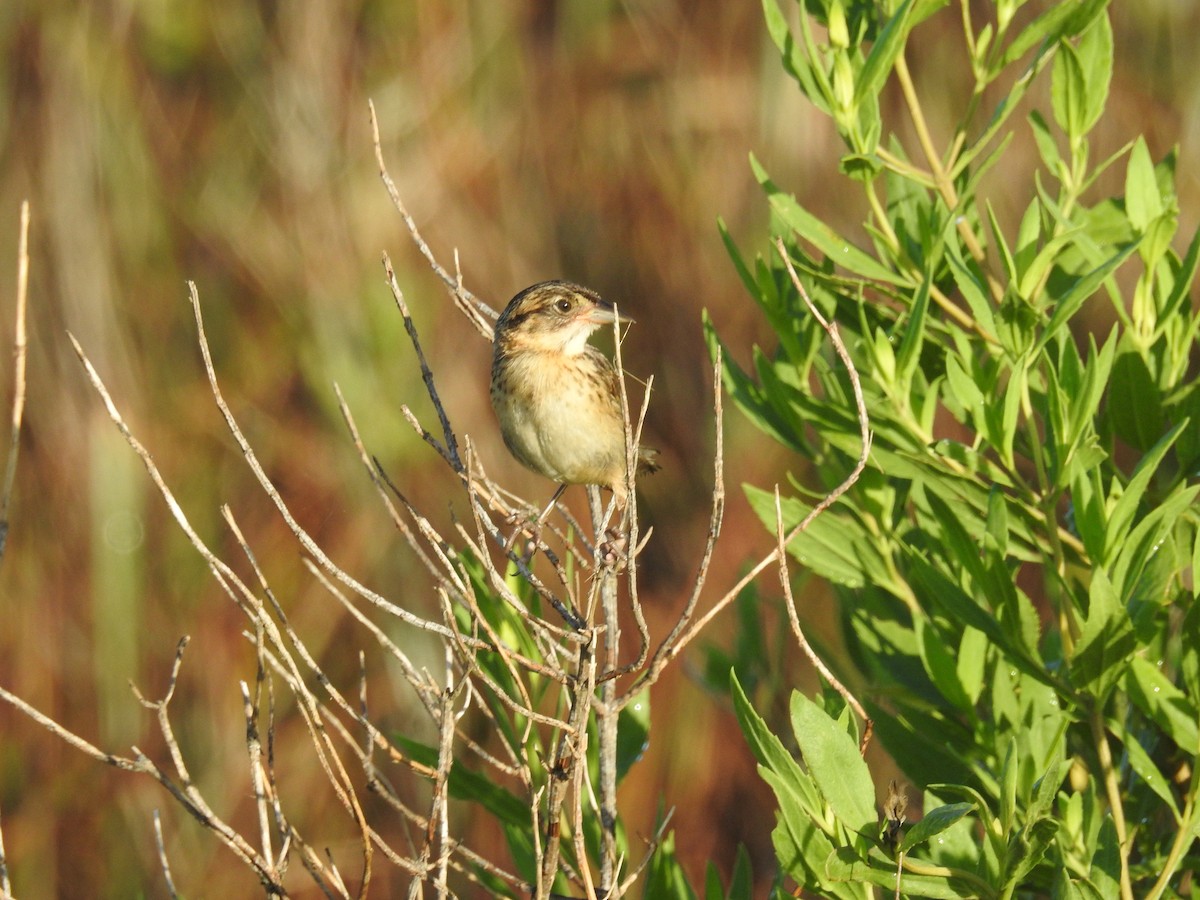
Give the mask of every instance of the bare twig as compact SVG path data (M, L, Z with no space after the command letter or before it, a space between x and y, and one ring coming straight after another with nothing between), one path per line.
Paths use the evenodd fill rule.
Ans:
M382 258L388 284L398 308L402 316L406 331L413 346L427 391L434 406L441 425L447 458L454 470L461 475L465 472L459 453L456 437L435 386L432 372L428 364L422 348L417 331L388 255L384 253Z
M230 431L262 489L273 502L291 531L301 544L326 571L365 599L409 625L448 638L453 636L452 631L444 625L422 618L391 602L362 584L335 564L297 521L259 462L257 456L242 432L224 399L217 378L205 332L197 288L194 282L189 282L189 296L197 328L197 336L212 394Z
M173 881L163 835L159 810L155 808L153 812L153 826L155 838L156 849L163 874L169 898L178 898L178 893Z
M190 815L212 832L246 865L255 872L264 888L278 896L287 896L282 885L272 879L269 866L248 843L210 808L189 776L172 729L167 712L177 681L183 655L188 639L184 638L179 643L166 694L161 701L147 701L138 694L139 699L146 707L155 711L160 731L172 758L173 764L181 780L177 783L134 746L132 759L104 752L15 695L0 687L0 698L25 714L47 730L90 758L121 770L150 776L160 783Z
M452 275L439 263L431 250L420 234L415 222L405 206L393 180L387 170L383 155L377 119L373 101L368 101L375 153L382 180L413 241L432 269L446 285L459 309L484 337L490 341L493 336L493 325L499 314L463 286L461 273L457 271L457 253L456 258L456 274Z
M813 521L841 497L859 478L866 465L872 441L865 401L857 371L835 323L828 321L812 302L793 265L781 238L776 238L775 246L785 265L794 284L811 313L829 337L832 345L846 368L853 392L860 429L861 451L855 465L847 477L810 510L808 514L787 533L782 542L785 548L797 536L806 530ZM674 658L765 569L778 561L781 551L778 544L761 559L724 595L669 646L664 645L656 655L655 664L640 681L639 688L653 683L667 664Z
M715 447L714 452L714 483L712 493L712 505L706 541L693 587L683 610L672 628L655 653L645 675L627 690L621 700L622 706L647 687L656 682L663 669L677 653L673 649L679 642L693 616L706 581L716 543L721 531L725 501L723 454L722 349L717 343L713 366Z
M860 753L864 756L869 745L873 729L873 723L860 702L837 678L815 651L807 640L800 622L790 580L785 546L782 508L778 486L775 489L776 532L779 567L779 576L793 633L806 656L814 666L832 687L859 716L864 722L863 732L860 742Z
M12 896L11 891L11 884L8 871L7 859L4 847L3 834L3 830L0 826L0 900L11 900ZM0 815L0 820L2 820L2 815Z
M3 556L9 528L9 507L14 486L20 439L26 395L26 370L27 340L26 327L29 262L28 235L30 220L30 206L27 200L22 202L19 234L14 349L14 381L9 452L7 458L2 492L0 496L0 560ZM0 877L4 877L6 872L0 871Z

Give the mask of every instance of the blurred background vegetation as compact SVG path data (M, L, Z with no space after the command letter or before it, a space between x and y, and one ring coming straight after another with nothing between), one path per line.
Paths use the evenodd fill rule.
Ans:
M18 208L24 197L33 205L28 409L9 545L0 568L0 682L107 750L163 752L127 683L158 696L181 634L193 635L173 709L194 778L235 823L252 817L236 678L253 678L253 651L239 635L243 622L172 522L141 468L88 389L64 331L77 335L204 540L235 560L218 505L229 502L290 615L332 674L354 685L359 647L368 648L374 711L400 731L412 725L411 698L390 695L386 664L301 568L296 546L236 452L213 405L195 345L184 280L196 280L226 397L297 517L340 564L389 597L424 605L424 578L373 500L333 403L332 381L341 385L370 446L420 509L447 522L454 481L398 415L401 402L428 416L419 373L381 274L380 251L391 253L455 427L472 437L488 470L535 500L551 489L507 459L486 400L489 348L458 315L412 246L379 181L370 141L366 100L376 101L388 165L410 210L445 263L457 248L467 286L497 307L534 280L564 276L593 286L638 320L623 350L628 369L656 379L646 442L663 449L665 472L644 482L643 519L656 530L644 560L642 596L659 637L682 603L704 538L711 481L711 377L699 325L704 307L745 364L755 341L770 347L769 331L739 285L714 226L721 215L743 248L765 248L767 210L745 160L753 150L777 182L844 233L861 235L862 210L843 205L836 135L808 111L779 66L755 1L649 0L574 2L325 0L204 3L193 0L9 0L0 13L0 346L11 346ZM21 898L160 895L149 811L162 808L177 883L191 896L249 895L254 881L156 787L91 763L9 708L0 708L0 812L14 889ZM621 790L629 832L649 836L660 801L676 807L677 849L695 881L709 859L728 867L740 841L767 875L774 810L727 709L712 703L694 676L703 662L696 654L655 689L652 742ZM1143 131L1156 159L1180 143L1181 235L1197 228L1200 79L1195 61L1200 5L1184 0L1115 4L1116 70L1107 118L1092 137L1099 158ZM726 586L749 556L771 545L740 496L743 481L768 486L800 468L732 415L727 428L729 511L712 583ZM966 98L951 76L963 63L957 15L952 7L921 27L922 54L909 60L936 130ZM309 806L307 820L338 819L301 742L281 743L280 780ZM1023 210L1036 161L1031 143L1010 153L991 179L991 199L1006 222ZM731 612L707 638L725 645L735 627ZM822 592L805 592L820 632ZM0 368L5 409L12 391L8 364ZM791 661L783 681L812 678ZM1026 102L1048 110L1044 86Z

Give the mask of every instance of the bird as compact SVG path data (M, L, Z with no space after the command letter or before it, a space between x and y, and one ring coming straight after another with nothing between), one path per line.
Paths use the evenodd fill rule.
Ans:
M597 485L611 490L621 511L627 505L625 430L618 373L612 361L587 341L594 331L604 325L633 323L593 290L568 281L553 280L536 283L515 294L499 317L495 327L490 394L505 445L514 457L527 468L559 484L547 512L569 484ZM658 471L656 450L640 445L635 453L638 472Z

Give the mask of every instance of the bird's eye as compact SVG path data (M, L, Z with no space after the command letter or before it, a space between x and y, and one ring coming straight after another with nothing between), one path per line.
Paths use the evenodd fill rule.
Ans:
M569 299L564 297L555 302L555 307L559 312L564 313L570 312L572 305Z

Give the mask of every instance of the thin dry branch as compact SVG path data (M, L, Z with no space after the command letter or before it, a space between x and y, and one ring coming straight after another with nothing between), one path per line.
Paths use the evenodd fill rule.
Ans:
M0 559L3 558L9 527L9 508L14 486L26 395L26 373L27 339L26 328L29 263L28 235L30 220L30 206L28 200L22 202L18 248L18 264L15 312L13 405L10 421L11 426L9 450L0 500ZM4 888L7 871L3 867L2 843L0 843L0 889Z
M388 253L383 253L382 258L388 285L402 317L405 328L415 352L426 389L435 408L443 432L444 448L443 453L454 470L461 475L465 472L459 453L456 437L436 388L432 372L425 357L416 328L396 276Z
M781 237L776 239L775 246L787 269L793 283L811 313L829 337L832 345L846 368L852 388L860 428L861 448L856 464L844 480L815 505L805 517L787 533L781 543L784 548L797 536L806 530L813 521L841 497L859 478L866 465L872 441L867 412L858 372L840 335L836 324L827 320L811 300L794 267ZM779 541L776 546L753 566L739 581L670 645L656 654L657 669L652 667L640 681L638 687L644 687L654 682L668 663L673 659L766 568L778 562L781 552Z
M212 395L226 423L244 458L264 491L273 502L291 531L308 553L331 575L363 598L409 625L445 638L453 637L453 631L446 626L420 617L393 603L361 583L334 563L317 543L298 522L266 473L224 399L218 381L204 327L198 292L194 282L189 282L189 296L197 328L197 337Z
M679 642L693 616L706 581L713 553L722 528L725 499L723 453L722 348L717 343L714 355L713 373L715 445L714 452L714 481L712 493L712 504L706 541L692 590L682 612L671 630L656 651L644 676L628 689L619 702L625 706L640 692L657 681L663 669L676 654L672 650Z
M152 811L156 850L163 874L168 895L173 900L179 896L173 880L163 834L159 810L157 808Z
M808 641L800 622L792 588L785 547L782 508L779 490L777 485L774 493L776 517L776 533L779 564L778 571L793 634L805 655L824 678L865 723L860 743L860 753L865 756L873 731L873 722L858 699L842 683L822 660Z
M457 307L489 342L493 336L493 324L498 317L498 313L463 286L461 274L452 275L440 264L420 233L414 220L403 203L395 184L388 171L384 160L376 114L373 101L368 100L374 149L381 176L391 200L401 217L413 241L432 269L445 284L449 290Z
M105 752L0 686L0 697L54 735L92 759L120 770L149 776L160 783L191 816L212 832L258 877L263 887L276 896L287 896L282 885L272 879L269 865L245 839L214 813L190 779L169 720L168 707L173 695L188 638L179 642L166 693L160 701L148 701L135 691L140 701L155 712L160 731L180 780L176 781L163 771L135 746L131 758Z

